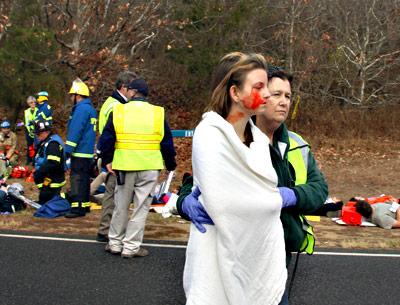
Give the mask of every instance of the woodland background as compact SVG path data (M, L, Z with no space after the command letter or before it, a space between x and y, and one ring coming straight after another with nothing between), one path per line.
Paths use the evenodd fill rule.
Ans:
M46 89L50 94L50 103L55 111L55 122L59 129L64 126L71 107L67 94L73 79L79 77L91 87L93 103L98 109L112 90L117 73L124 69L134 70L144 76L150 85L152 102L166 106L172 128L193 128L209 97L210 73L220 57L228 52L238 50L261 52L270 63L283 67L295 75L293 108L298 110L287 120L290 127L304 135L315 147L338 144L336 140L379 139L400 140L397 130L400 99L400 0L240 0L236 1L194 0L155 0L141 1L105 0L0 0L0 106L7 110L7 117L14 121L21 118L27 96Z
M400 116L400 0L220 0L158 0L136 1L109 0L0 0L0 118L6 116L13 121L21 119L27 96L46 89L49 93L57 131L63 135L71 107L67 94L73 80L78 76L90 86L93 101L98 110L113 89L116 76L123 69L134 70L143 75L150 85L151 101L166 107L172 129L194 128L208 100L211 71L223 54L238 50L260 52L273 64L283 67L295 75L292 111L287 121L290 128L300 133L311 143L313 152L329 184L330 195L346 201L353 196L374 196L384 193L400 197L398 172L400 168L400 135L397 128ZM327 246L378 248L399 248L399 230L364 229L341 227L326 219L315 225L320 245ZM64 221L63 217L55 220L35 219L30 212L3 216L0 220L0 228L53 233L96 234L99 214L94 213L78 222ZM158 218L150 218L146 231L146 238L156 239L161 238L186 240L188 231L179 224L170 226ZM191 139L178 139L173 140L177 149L178 169L174 186L178 186L183 173L191 168ZM33 198L37 195L37 190L32 183L24 183L27 195ZM20 148L24 149L23 131L19 130Z

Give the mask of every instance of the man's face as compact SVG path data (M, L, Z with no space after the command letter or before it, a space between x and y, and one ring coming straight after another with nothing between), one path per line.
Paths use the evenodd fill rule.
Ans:
M291 102L291 86L288 80L283 80L277 77L273 77L275 78L269 79L268 86L271 95L266 105L263 115L267 122L277 128L285 121L289 113L290 106Z
M36 105L36 102L32 100L31 100L27 103L30 108L34 109Z
M1 128L1 130L4 135L8 135L10 132L10 128Z
M128 89L127 87L123 86L122 86L120 90L119 89L120 93L121 93L126 97L128 101L134 96L135 92L135 90L133 89Z
M75 99L76 95L74 94L70 94L69 97L71 102L74 103L75 103Z
M37 139L40 141L42 141L46 139L49 132L47 131L42 131L44 132L37 133Z

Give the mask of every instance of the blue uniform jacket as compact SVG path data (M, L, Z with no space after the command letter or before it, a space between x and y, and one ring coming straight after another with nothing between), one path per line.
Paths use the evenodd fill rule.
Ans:
M42 103L37 103L36 108L37 106L37 111L35 119L35 122L41 120L50 121L48 122L52 123L52 110L49 104L45 101Z
M112 162L112 161L115 148L116 136L115 130L113 122L113 113L111 113L106 124L99 140L97 148L100 150L100 154L105 165ZM166 119L164 119L164 136L160 144L161 148L161 153L165 163L166 168L170 171L175 170L176 166L176 162L175 158L176 154L173 142L173 139L171 131ZM141 100L146 101L144 98L134 98L131 100Z
M68 129L65 152L66 152L67 156L71 155L75 157L89 158L93 158L96 135L97 114L89 98L85 98L85 99L77 103L72 109L71 115L69 119L67 129Z

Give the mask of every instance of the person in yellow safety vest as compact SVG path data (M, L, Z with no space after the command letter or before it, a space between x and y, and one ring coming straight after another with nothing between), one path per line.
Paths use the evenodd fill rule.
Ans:
M53 120L52 114L53 112L50 105L48 103L48 97L49 95L47 91L40 91L37 95L37 105L36 103L37 110L35 120L35 122L42 120L49 121L50 124L52 124L52 118Z
M34 123L36 116L37 112L36 101L35 97L31 96L29 96L26 102L29 107L24 112L24 116L25 136L27 144L26 161L26 165L33 164L35 155L34 139L35 139L34 127Z
M100 109L99 118L99 134L101 134L112 110L116 103L120 103L124 104L128 102L133 95L134 91L133 89L128 89L128 85L137 77L136 73L129 71L122 71L117 77L115 85L116 88L110 97L108 97ZM111 219L115 204L114 203L114 194L116 183L116 177L107 172L105 183L105 192L101 201L102 205L102 209L99 227L96 240L100 242L108 242L108 235ZM102 161L102 171L107 171L105 167L107 165Z
M164 108L150 104L146 98L148 94L148 86L143 78L134 79L127 88L134 91L132 100L125 104L116 103L99 140L98 148L101 152L101 157L109 172L117 177L117 184L115 192L115 207L110 224L109 241L105 250L113 254L119 254L124 258L148 255L148 251L141 247L145 224L151 201L147 200L150 194L156 185L160 170L164 168L163 159L167 170L171 171L176 168L175 153L171 132L165 118ZM129 220L129 206L133 201L135 205L134 209Z
M69 158L71 167L70 182L71 186L68 199L71 204L71 210L64 216L67 218L72 218L84 216L90 211L90 174L93 161L96 135L97 114L89 97L89 89L87 85L79 79L75 79L69 92L71 100L74 104L67 127L67 135L65 149L67 161Z
M273 166L278 176L278 186L284 204L289 202L295 205L281 210L281 219L284 231L286 254L286 264L289 265L291 258L291 252L305 252L309 254L313 253L315 243L312 228L306 221L303 215L310 214L322 207L328 196L328 186L310 150L310 146L297 134L288 130L284 122L288 116L292 97L291 87L293 76L278 68L269 66L268 75L268 86L271 96L266 105L266 110L256 117L256 126L270 138L270 154ZM198 194L192 193L193 178L188 176L183 183L177 203L178 213L185 219L192 221L199 231L205 232L204 224L210 224L211 220L204 208L198 200ZM286 290L279 305L289 305L288 295L290 291Z

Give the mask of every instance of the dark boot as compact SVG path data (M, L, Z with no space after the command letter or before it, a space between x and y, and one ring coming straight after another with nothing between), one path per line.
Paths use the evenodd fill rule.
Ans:
M71 208L69 212L64 216L67 218L72 218L83 217L87 214L86 213L84 208Z

